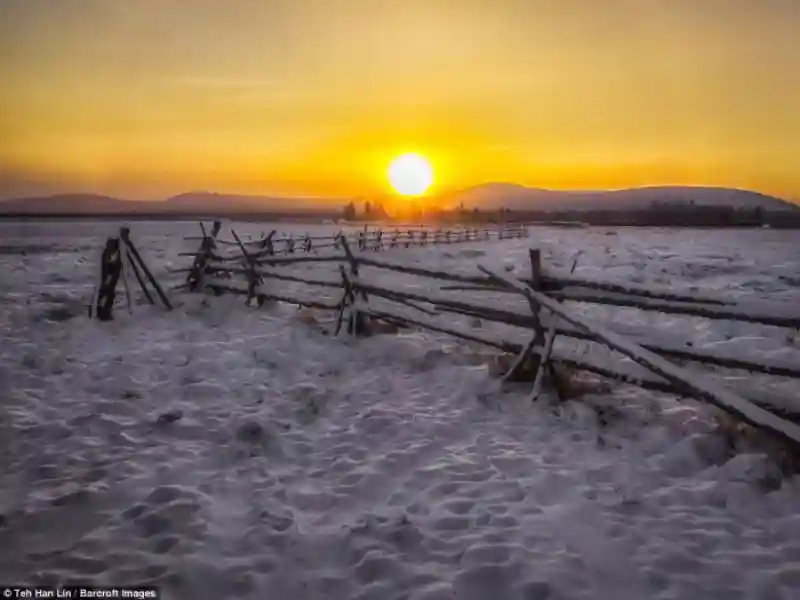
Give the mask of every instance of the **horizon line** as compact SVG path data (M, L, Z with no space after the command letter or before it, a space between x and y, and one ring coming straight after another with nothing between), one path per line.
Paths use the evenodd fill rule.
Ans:
M96 191L76 190L69 190L38 194L18 195L0 198L0 203L32 199L46 199L67 196L89 196L106 198L126 202L166 202L176 198L195 194L200 195L235 196L243 198L282 200L333 201L364 201L389 197L400 198L397 194L389 191L342 195L308 195L300 193L240 192L223 191L211 189L191 189L186 191L151 198L124 196ZM662 188L685 189L714 189L753 193L791 203L800 203L800 197L782 196L751 188L738 187L715 184L680 184L658 183L609 188L550 188L533 186L511 181L500 181L494 180L465 186L450 186L418 197L421 199L438 197L442 195L468 191L494 185L503 185L516 187L531 191L572 194L609 193ZM414 198L405 198L410 201Z

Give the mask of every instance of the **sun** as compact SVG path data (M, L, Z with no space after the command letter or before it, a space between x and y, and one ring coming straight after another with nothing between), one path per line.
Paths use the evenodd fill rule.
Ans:
M388 170L388 178L393 188L400 194L404 196L420 196L426 192L433 182L433 171L428 161L423 157L414 153L410 153L399 156L392 161Z

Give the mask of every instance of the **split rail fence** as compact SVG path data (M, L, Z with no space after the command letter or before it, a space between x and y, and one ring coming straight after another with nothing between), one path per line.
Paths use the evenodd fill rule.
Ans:
M548 374L560 394L557 364L592 372L605 378L707 402L746 422L800 449L800 399L769 396L756 389L743 395L683 365L692 363L720 369L741 370L775 377L800 379L800 364L772 357L748 358L717 349L702 349L667 341L653 342L651 337L622 335L583 317L563 302L593 303L709 319L738 321L799 331L800 311L797 307L765 302L742 304L728 298L581 277L542 270L540 250L530 249L530 275L516 278L478 264L476 273L467 275L416 265L409 265L353 250L352 243L363 250L370 246L359 245L359 235L337 235L330 246L342 250L330 255L278 256L273 247L255 248L231 229L238 254L219 253L219 226L216 222L209 235L203 225L200 250L182 254L195 257L193 266L175 272L188 274L184 287L195 292L233 293L246 296L248 306L254 299L259 306L270 300L332 312L335 316L335 334L369 335L372 322L383 321L399 326L425 329L518 355L504 377L507 381L517 379L523 370L533 374L532 400L539 396L544 377ZM447 314L473 317L527 331L526 336L515 341L437 318ZM438 282L439 290L429 291L410 286L382 284L362 275L362 269L398 273ZM554 348L556 337L598 343L620 354L625 359L588 355L574 350ZM292 282L313 289L326 288L336 296L329 301L314 294L285 293L275 289L273 281ZM518 305L488 304L464 296L464 291L515 295ZM325 279L292 271L287 267L326 263L332 266Z

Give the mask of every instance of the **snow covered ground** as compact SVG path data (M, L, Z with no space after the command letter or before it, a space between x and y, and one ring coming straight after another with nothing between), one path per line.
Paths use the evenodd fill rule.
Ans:
M171 295L178 306L172 314L138 300L132 317L119 307L115 322L102 324L84 317L105 235L115 232L115 223L3 223L0 231L0 581L16 584L83 580L111 584L154 582L168 599L272 598L379 599L723 599L782 600L800 594L800 478L781 475L769 457L752 449L731 450L706 406L621 386L558 405L551 397L531 406L524 402L527 387L502 390L487 374L484 351L435 334L414 332L358 340L328 336L302 321L293 307L244 308L242 298ZM800 302L800 237L793 231L587 230L533 228L529 239L393 250L390 258L474 273L476 263L525 272L529 246L542 247L545 268L568 269L576 252L582 251L576 273L790 302ZM729 346L744 354L800 360L800 338L786 330L585 305L582 312L619 328L653 327L700 347ZM185 235L198 235L197 223L134 223L132 237L162 283L179 282L167 269L187 266ZM799 383L728 375L731 386L741 380L798 399ZM402 287L431 285L424 280L364 270L363 277ZM237 233L259 235L266 225L236 224ZM319 277L336 277L330 265L305 268ZM292 285L274 281L275 290L298 291ZM320 234L325 226L294 228ZM514 303L513 295L491 301Z

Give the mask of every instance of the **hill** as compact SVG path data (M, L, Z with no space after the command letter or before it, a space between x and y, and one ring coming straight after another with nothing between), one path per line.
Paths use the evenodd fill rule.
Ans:
M272 197L223 194L210 192L188 192L160 201L148 201L126 200L94 194L60 194L51 196L22 198L0 201L0 214L28 214L36 215L59 214L89 215L100 214L106 215L125 214L182 215L205 214L225 214L271 212L280 213L298 213L338 209L346 202L333 199Z
M751 191L719 187L660 186L604 191L559 191L533 188L507 183L488 183L438 196L437 204L444 207L456 207L463 203L466 209L493 209L501 206L515 211L592 210L626 210L645 209L657 203L693 203L698 206L732 206L736 208L760 208L770 211L782 211L796 209L799 207L779 198Z
M761 208L767 211L783 211L800 210L800 207L775 197L751 191L717 187L688 187L672 186L648 187L609 191L559 191L533 188L507 183L488 183L435 196L427 201L431 205L452 209L463 203L466 209L495 209L503 207L516 211L634 210L651 208L655 203L693 203L697 206L732 206L738 208ZM120 199L102 195L74 193L0 201L0 215L124 215L197 215L251 213L296 214L339 211L349 199L334 198L253 196L194 191L174 196L162 201L141 201Z
M71 193L48 196L22 198L0 201L0 213L14 214L18 213L39 214L61 214L72 213L79 214L116 213L120 214L137 211L141 205L148 203L120 199L102 195L92 194Z

